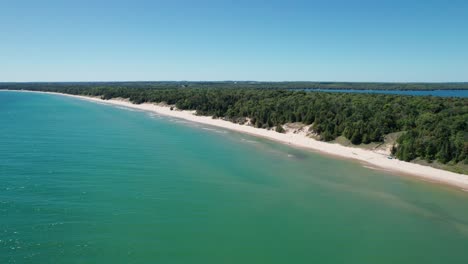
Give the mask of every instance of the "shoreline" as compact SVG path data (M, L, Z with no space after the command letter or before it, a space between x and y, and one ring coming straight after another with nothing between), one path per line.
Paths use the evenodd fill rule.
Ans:
M364 149L345 146L334 143L330 143L319 141L298 133L279 133L273 130L268 130L234 123L220 119L214 119L209 116L200 116L194 115L194 111L170 110L170 106L163 106L151 103L138 104L134 104L126 100L118 99L103 100L99 98L85 96L51 92L16 90L0 90L1 91L30 92L37 93L52 94L71 97L89 101L103 103L116 106L121 106L155 113L197 123L221 128L268 139L294 147L311 150L320 154L324 154L342 158L360 161L362 166L372 169L381 169L386 172L408 175L417 177L426 181L450 185L459 188L464 191L468 191L468 175L461 174L421 165L396 159L388 159L388 155Z

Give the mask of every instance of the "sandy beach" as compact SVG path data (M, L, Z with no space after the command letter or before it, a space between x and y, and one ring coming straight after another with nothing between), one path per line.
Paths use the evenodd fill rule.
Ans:
M214 119L208 116L200 116L194 115L194 111L189 111L171 110L170 107L147 103L137 105L125 100L112 99L110 100L103 100L99 98L56 93L52 93L60 95L72 97L94 102L96 102L148 111L163 115L198 123L222 128L265 138L286 144L296 147L312 150L331 155L360 161L365 166L372 169L374 167L391 172L415 176L428 181L451 185L462 189L468 192L468 175L465 175L438 169L431 167L389 158L386 154L358 148L344 146L315 140L301 133L295 133L289 132L284 134L269 130L257 128L251 126L238 124L219 119Z

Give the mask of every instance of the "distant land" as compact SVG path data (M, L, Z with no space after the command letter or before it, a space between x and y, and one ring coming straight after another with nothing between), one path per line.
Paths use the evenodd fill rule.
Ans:
M174 88L248 88L253 89L257 88L262 89L331 89L374 90L464 90L468 90L468 82L454 82L436 83L410 82L406 83L392 82L315 82L311 81L279 82L240 81L143 81L135 82L130 82L0 82L0 89L36 89L60 87L60 88L69 87L86 87L90 86L111 87L157 88L165 89Z

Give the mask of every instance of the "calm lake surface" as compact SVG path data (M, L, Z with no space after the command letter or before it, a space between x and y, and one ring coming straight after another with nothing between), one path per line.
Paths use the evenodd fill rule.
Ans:
M342 89L334 89L336 90L328 89L304 89L304 91L309 91L313 92L314 91L330 92L353 93L357 93L380 94L391 94L402 95L423 96L427 96L448 97L457 97L468 98L468 90L433 90L429 91L411 90L364 90Z
M468 194L454 189L368 169L355 162L335 159L281 145L265 140L143 112L108 106L56 95L10 92L0 92L0 263L276 263L468 263Z

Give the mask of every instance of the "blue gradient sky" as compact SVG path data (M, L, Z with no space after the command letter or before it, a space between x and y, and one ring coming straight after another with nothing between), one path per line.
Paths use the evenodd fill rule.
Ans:
M274 1L176 1L87 1L44 1L0 0L0 81L91 81L154 80L248 80L281 81L285 80L336 81L428 81L468 81L468 1L395 0L391 1Z

